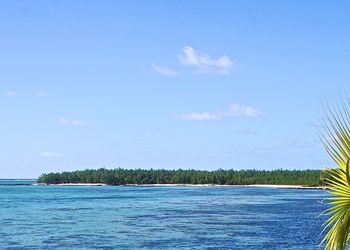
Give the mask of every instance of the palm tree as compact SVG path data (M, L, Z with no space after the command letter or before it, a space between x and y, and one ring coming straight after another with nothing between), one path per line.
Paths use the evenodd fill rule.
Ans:
M326 104L324 108L325 117L324 120L324 127L320 134L322 138L323 144L327 152L337 165L337 168L327 168L323 170L321 179L331 195L328 199L327 197L329 208L322 213L329 217L324 224L324 229L325 235L320 245L325 245L325 249L330 250L343 250L347 245L350 238L350 166L350 113L348 109L350 105L349 99L347 98L332 105Z

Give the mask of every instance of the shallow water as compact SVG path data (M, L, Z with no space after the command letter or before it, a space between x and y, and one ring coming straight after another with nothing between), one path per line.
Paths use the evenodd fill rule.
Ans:
M133 186L38 186L27 185L21 186L1 185L5 181L0 179L0 249L304 249L319 249L321 226L323 218L318 216L326 206L319 202L326 196L323 190L282 189L262 187L143 187Z

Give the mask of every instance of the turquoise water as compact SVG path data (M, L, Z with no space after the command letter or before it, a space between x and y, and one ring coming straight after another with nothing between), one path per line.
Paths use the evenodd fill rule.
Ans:
M10 181L0 180L0 249L304 249L319 249L317 245L321 238L320 234L322 221L318 216L325 207L319 201L326 197L323 190L304 190L249 187L144 187L122 186L34 186L30 185L12 186ZM27 181L23 184L29 184L33 181Z

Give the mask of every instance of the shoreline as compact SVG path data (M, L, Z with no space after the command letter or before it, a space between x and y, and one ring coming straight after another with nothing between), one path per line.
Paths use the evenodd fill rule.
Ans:
M318 186L314 186L292 185L288 185L266 184L251 184L241 185L213 184L126 184L124 185L119 185L122 186L139 186L148 187L146 186L153 187L174 187L178 186L183 187L254 187L271 188L292 189L323 189L326 187ZM119 186L117 185L109 185L102 183L71 183L49 184L43 184L37 183L39 184L32 184L34 185L38 185L59 186Z

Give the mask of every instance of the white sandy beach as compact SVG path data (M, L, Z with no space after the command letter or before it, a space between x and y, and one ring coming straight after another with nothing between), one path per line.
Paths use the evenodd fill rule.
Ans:
M278 188L286 188L303 189L323 189L323 187L319 186L311 187L299 185L278 185L262 184L253 184L251 185L239 185L237 186L257 187L261 187Z

